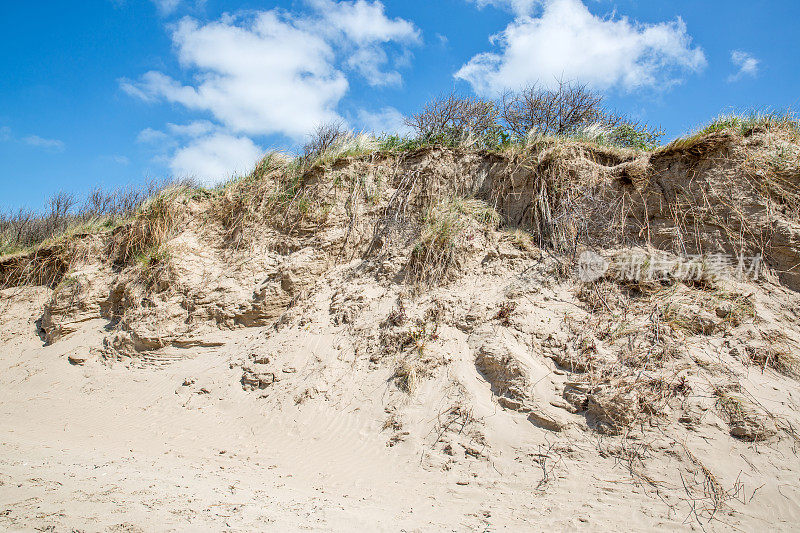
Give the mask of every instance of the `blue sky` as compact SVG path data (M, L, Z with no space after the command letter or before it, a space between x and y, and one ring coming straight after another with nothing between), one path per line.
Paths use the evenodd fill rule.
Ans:
M53 0L49 2L1 2L0 15L0 209L40 208L51 194L62 189L81 194L94 187L113 188L161 177L189 175L212 184L248 167L267 148L295 148L315 123L339 118L355 129L391 130L432 97L452 89L489 96L530 82L551 83L558 77L577 79L606 93L609 106L664 129L671 138L731 109L797 107L800 99L800 2L787 0L649 0L383 0L304 0L272 2L255 0Z

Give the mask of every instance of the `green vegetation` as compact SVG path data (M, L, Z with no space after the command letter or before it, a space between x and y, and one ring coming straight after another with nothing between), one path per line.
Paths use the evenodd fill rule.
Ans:
M714 119L707 125L699 129L697 133L704 135L722 132L737 133L744 137L750 136L757 131L772 131L779 130L800 133L800 123L795 114L789 111L749 111L742 113L733 113L721 115Z

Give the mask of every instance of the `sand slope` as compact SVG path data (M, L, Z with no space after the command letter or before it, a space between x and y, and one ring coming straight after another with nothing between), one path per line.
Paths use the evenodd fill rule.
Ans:
M21 529L55 526L56 530L276 530L312 528L326 530L524 530L693 529L793 529L800 516L796 475L799 463L792 445L784 441L756 445L737 442L721 426L686 435L684 442L664 437L638 469L657 480L652 485L632 473L614 439L583 431L554 432L535 427L524 414L504 410L494 400L488 383L475 369L469 348L455 340L442 341L442 351L455 358L447 373L423 384L411 399L395 390L386 369L355 375L355 356L345 334L335 328L288 328L268 339L264 331L242 330L219 334L220 347L193 350L191 356L161 367L90 362L82 366L69 364L65 355L103 333L104 321L91 321L60 343L44 347L34 325L40 313L35 307L16 303L3 313L3 346L0 391L0 519L4 528ZM686 483L698 483L692 496L676 485L675 471L687 467L679 455L684 445L692 449L727 491L736 486L742 501L727 501L711 522L691 515L693 495L701 507L711 505L702 492L703 473L686 474ZM280 381L264 392L242 390L241 358L254 351L273 353L285 368ZM451 405L468 405L474 420L462 429L463 419L449 414ZM400 428L384 427L389 413L400 413ZM24 290L31 300L42 303L45 290ZM479 434L469 435L471 424L480 427ZM797 404L783 406L796 414Z
M438 150L347 159L302 174L300 194L269 196L287 185L284 166L214 193L170 193L109 234L87 235L0 262L0 359L0 528L15 530L98 531L249 531L268 530L507 531L795 530L800 522L800 386L800 298L792 265L800 255L800 227L791 208L757 192L748 165L776 139L709 137L688 148L671 148L643 156L577 145L547 147L528 156ZM769 252L763 275L743 279L732 274L628 280L611 275L632 257L680 265L687 252L731 252ZM597 280L580 280L563 240L582 235L611 268ZM565 175L591 191L578 199L565 194ZM692 224L673 222L678 205L692 212ZM734 222L731 197L745 205ZM703 194L704 205L682 204Z

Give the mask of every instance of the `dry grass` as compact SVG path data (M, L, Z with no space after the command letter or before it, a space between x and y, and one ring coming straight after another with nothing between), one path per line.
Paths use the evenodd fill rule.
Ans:
M546 139L534 147L515 167L510 169L509 177L522 172L530 176L530 182L526 186L526 196L530 192L526 207L514 222L531 233L537 246L574 257L580 244L587 244L595 235L607 245L612 237L616 240L622 239L626 230L625 221L632 202L626 191L621 198L612 200L606 196L605 188L612 176L611 169L633 161L637 152L615 148L606 148L581 142ZM515 194L513 184L505 194Z
M481 200L451 197L440 200L424 211L419 237L412 251L407 271L410 278L415 282L434 283L446 280L457 265L469 239L474 237L474 231L491 231L496 229L500 222L500 215L492 208Z
M764 441L775 435L776 431L775 423L768 414L763 412L760 408L748 400L741 392L738 386L716 387L714 391L717 407L726 419L729 425L731 435L742 440L753 442Z
M526 252L533 252L536 248L534 244L533 238L529 232L519 228L516 228L512 230L507 230L502 233L501 238L502 239L510 243L519 250Z
M565 326L571 334L566 347L555 346L551 356L564 368L576 374L574 382L564 396L579 409L587 413L601 432L616 434L628 431L635 425L663 418L691 391L685 371L693 365L685 358L685 337L723 332L756 318L755 307L751 296L728 292L718 288L705 288L671 281L669 285L644 283L640 286L605 279L579 286L578 296L587 306L590 316L580 319L565 316Z
M735 139L733 135L725 131L710 133L701 132L678 138L667 144L653 151L652 157L656 159L661 158L679 156L691 156L697 158L702 157L720 148L730 144Z
M763 371L770 368L785 376L800 380L800 348L783 333L779 331L762 332L761 332L764 342L763 346L749 345L745 347L746 354L750 362L759 366Z
M43 285L54 287L79 263L87 261L90 255L108 257L119 267L132 264L135 258L162 244L175 226L174 212L167 205L188 189L189 185L167 187L163 184L152 184L140 189L127 189L110 193L96 191L91 194L83 207L75 208L75 201L69 196L59 195L52 201L49 213L44 215L19 215L10 223L6 220L6 230L12 226L15 232L13 239L17 253L0 259L0 288L15 285ZM94 234L110 233L110 237L97 239ZM97 248L102 241L106 242L104 252Z
M168 183L151 182L139 187L129 187L108 192L98 189L93 191L81 202L73 195L64 192L60 192L51 197L44 212L21 210L14 213L0 214L0 256L29 251L39 246L46 246L60 239L69 239L76 235L102 232L112 229L136 213L145 202L169 186Z
M177 186L165 190L146 202L130 221L117 228L113 233L108 243L107 252L114 265L119 268L131 265L137 261L142 262L142 258L161 254L164 245L174 234L186 215L186 211L183 205L186 199L187 188L181 186Z
M800 146L798 142L799 134L795 132L780 132L767 138L765 149L749 152L745 156L744 168L745 174L754 190L758 191L769 203L770 207L776 212L795 220L800 219Z
M730 489L725 489L710 469L684 445L682 445L692 467L688 469L687 475L681 473L682 484L687 496L683 499L689 507L689 517L693 518L704 531L704 524L709 524L718 517L719 513L730 509L730 504L733 500L745 505L748 501L745 497L743 484L738 478Z
M292 159L277 151L266 155L251 174L228 184L215 193L213 207L207 211L210 217L222 227L228 244L237 246L249 243L259 233L259 229L264 223L284 233L307 233L319 228L326 222L336 200L336 192L348 186L338 173L331 171L330 167L344 158L371 152L377 147L372 138L364 135L343 134L329 144L312 149L304 156ZM363 179L357 182L350 183L352 192L356 185L365 200L375 203L380 197L380 184Z
M266 221L268 208L277 203L290 187L297 187L296 175L300 166L281 152L270 152L261 159L250 174L226 184L214 193L211 208L207 211L209 219L222 227L226 243L230 245L238 246L248 243L251 237L248 233L254 227Z
M708 335L718 331L728 330L741 324L746 321L752 321L756 316L755 307L751 295L732 293L720 289L702 290L689 286L675 285L671 288L652 295L651 300L659 302L664 321L677 331L682 331L691 335Z
M82 239L66 238L57 242L47 245L41 245L29 252L10 256L0 259L0 289L15 286L27 285L55 287L71 269L73 265L86 259L91 250L91 246Z
M393 378L394 382L398 389L408 394L413 395L418 386L419 380L418 371L419 373L419 366L417 362L409 358L403 358L398 364L395 370Z

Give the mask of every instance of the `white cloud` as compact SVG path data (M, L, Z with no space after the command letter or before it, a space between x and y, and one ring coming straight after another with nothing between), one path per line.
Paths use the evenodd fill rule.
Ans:
M387 59L386 53L383 49L374 47L365 47L354 52L347 61L347 66L356 71L364 77L371 86L388 86L392 85L397 86L402 83L402 78L399 72L394 71L386 72L381 70L381 66L386 63Z
M185 125L179 125L168 123L167 127L174 135L179 136L195 138L204 135L208 134L218 129L218 126L207 120L198 120Z
M36 135L28 135L20 140L27 145L41 148L52 151L63 151L65 147L65 143L59 140L43 138Z
M182 0L152 0L156 6L159 12L163 16L167 16L173 13L178 7L181 1Z
M279 10L264 11L244 16L225 16L219 21L203 25L187 17L176 24L172 37L182 67L194 73L196 83L185 85L160 72L147 72L139 81L121 80L121 88L132 96L151 102L162 100L180 104L192 110L209 112L231 132L253 135L283 134L298 139L319 123L341 119L336 109L350 86L344 69L357 72L373 85L396 85L403 81L397 69L387 68L391 60L385 48L388 43L403 50L409 45L420 42L419 32L409 21L387 18L382 3L361 1L335 3L329 0L310 0L312 15L296 17Z
M139 133L137 141L151 146L156 154L154 161L165 163L175 177L186 177L195 179L206 185L214 185L222 182L236 174L248 172L263 153L263 149L246 136L231 134L221 127L207 120L199 120L185 124L168 123L165 131L146 128Z
M60 152L64 150L66 146L62 140L44 138L37 135L30 135L20 138L16 137L8 126L4 126L0 128L0 142L13 142L25 144L32 147L41 148L48 151L56 152Z
M147 72L137 80L120 79L121 90L142 101L175 103L213 117L213 121L199 120L183 125L167 124L158 129L148 128L139 133L137 140L158 154L155 160L165 162L175 175L191 176L211 184L250 169L263 151L251 137L278 134L299 140L320 123L343 120L338 111L339 104L349 88L351 73L362 77L372 86L399 85L403 81L398 69L410 63L409 47L421 43L420 31L405 19L388 17L381 1L362 1L305 0L310 9L302 17L277 9L224 16L218 21L203 24L187 16L171 27L171 36L181 66L193 81L186 83L157 71Z
M399 111L392 107L386 107L376 112L371 112L363 109L358 112L357 119L359 126L368 132L404 135L410 133L410 129L404 122L404 115Z
M217 184L239 173L244 173L250 171L263 153L263 149L258 146L248 137L217 133L212 135L192 140L188 145L177 150L172 157L170 163L170 168L175 176L192 178L208 185Z
M593 15L581 0L544 0L541 12L535 16L525 14L525 9L531 11L537 2L510 2L517 6L517 16L504 31L491 37L491 41L500 50L476 55L456 73L456 77L469 82L479 94L495 94L505 89L515 89L527 84L538 83L551 86L559 79L580 81L599 89L618 87L629 90L645 87L669 86L679 82L683 73L700 71L707 65L702 49L693 46L685 24L679 17L674 21L655 24L642 24L625 18L603 18Z
M493 6L508 9L520 15L528 15L532 13L535 6L540 5L544 0L470 0L477 4L481 8L488 6Z
M146 128L139 133L137 137L137 142L145 144L155 144L168 142L172 142L172 139L167 134L162 131L151 128Z
M390 19L386 16L383 4L379 1L371 2L363 0L335 2L331 0L311 0L310 4L322 15L325 23L318 28L332 32L341 32L349 40L358 45L367 45L379 42L385 43L392 41L410 43L416 43L420 41L420 31L411 23L401 18Z
M739 69L738 72L730 76L727 81L731 82L736 81L745 76L749 76L753 77L757 76L759 69L760 61L750 54L750 53L739 50L734 50L731 54L731 62Z

